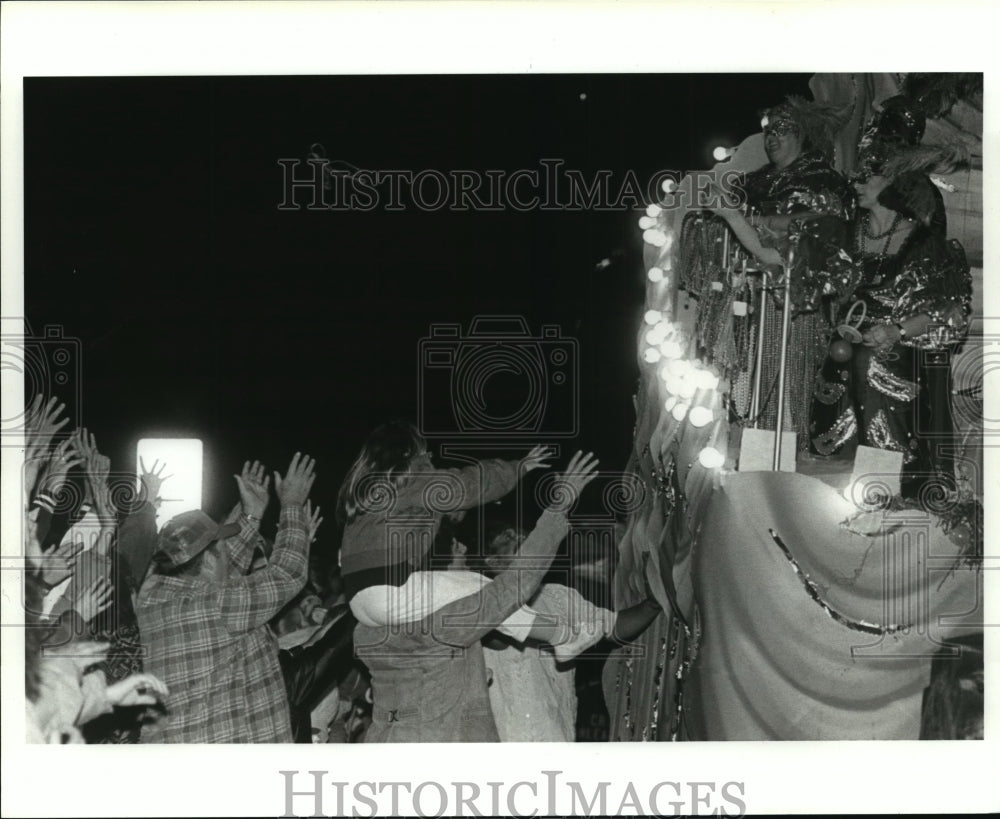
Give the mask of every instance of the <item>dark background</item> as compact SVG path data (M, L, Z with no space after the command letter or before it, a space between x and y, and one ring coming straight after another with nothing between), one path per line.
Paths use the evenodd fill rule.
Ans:
M655 170L710 168L712 146L734 144L759 127L759 110L791 93L808 94L808 75L589 75L117 78L25 79L25 284L27 316L34 332L55 324L81 343L81 417L119 469L131 467L137 438L188 434L205 440L207 508L216 515L236 498L230 475L249 457L282 469L296 448L312 453L319 461L315 498L332 514L335 490L370 429L390 417L417 418L418 344L435 321L468 324L476 314L522 314L533 329L552 323L579 344L580 433L564 447L596 450L605 469L622 469L630 450L636 377L634 337L644 295L640 232L633 212L351 212L282 212L281 158L305 158L311 143L322 142L329 156L368 169L539 169L540 159L557 157L589 178L599 168L613 171L613 190L629 168L644 182ZM486 399L499 402L524 386L501 375L487 386ZM441 427L449 420L448 395L435 394L430 413Z

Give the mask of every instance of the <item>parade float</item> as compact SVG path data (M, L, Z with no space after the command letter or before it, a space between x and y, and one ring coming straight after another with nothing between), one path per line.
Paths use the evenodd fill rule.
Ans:
M982 321L982 93L944 99L927 123L923 144L960 140L970 149L971 168L931 180L943 192L950 236L964 245L974 282L973 320L968 338L952 358L957 490L930 489L915 503L898 497L899 462L860 446L855 457L821 458L797 450L794 431L779 435L759 424L761 350L780 350L781 379L787 366L788 316L780 334L767 338L754 318L768 297L786 305L799 268L788 258L791 275L772 279L748 269L748 258L722 221L699 212L698 173L664 185L664 198L638 217L644 245L646 303L636 338L640 380L635 399L636 421L630 467L645 487L642 505L631 513L619 545L614 600L619 610L639 601L649 581L666 612L639 640L614 652L603 673L612 741L906 739L975 736L982 719L982 381L989 340ZM835 138L837 170L848 174L857 160L857 141L873 112L903 89L903 74L815 75L810 84L814 99L835 105L842 114ZM759 133L730 149L713 173L755 171L767 162Z

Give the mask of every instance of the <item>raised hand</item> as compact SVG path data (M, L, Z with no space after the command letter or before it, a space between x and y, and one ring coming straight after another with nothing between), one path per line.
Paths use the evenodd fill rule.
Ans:
M145 500L152 504L159 498L162 484L173 475L162 475L166 467L165 463L160 466L158 458L153 464L151 468L147 468L142 458L140 456L140 464L141 472L140 479L143 489Z
M93 474L89 476L94 505L94 509L102 528L114 528L117 523L117 514L111 499L110 490L106 474Z
M75 541L66 540L46 555L42 564L42 578L47 586L55 586L73 574L77 556L82 552L84 544L81 540Z
M69 471L82 465L84 461L75 448L73 438L67 438L54 449L49 458L48 467L45 482L45 490L55 495L61 491L67 480Z
M169 693L167 686L156 676L146 673L137 673L129 676L122 680L107 687L106 692L108 700L112 705L120 707L147 706L155 704L166 697Z
M113 586L106 577L100 577L78 596L72 606L78 613L83 621L88 623L110 606L113 598Z
M564 473L557 477L553 495L554 499L549 508L561 511L566 511L573 506L584 488L598 475L598 469L599 461L593 457L593 453L582 454L579 450L569 462Z
M233 475L239 487L243 514L259 522L265 512L269 502L269 488L270 480L263 465L258 461L254 461L252 465L249 461L244 463L241 475Z
M523 474L541 468L550 468L550 464L545 462L554 456L552 449L545 446L535 446L528 454L521 463L521 470Z
M37 395L28 411L26 420L27 456L32 457L43 457L48 450L54 435L69 422L69 418L58 419L66 407L55 396L43 405L43 395Z
M315 461L310 457L297 452L293 457L284 479L275 471L275 489L282 506L303 505L308 496L316 476L314 471Z
M317 505L314 511L311 505L311 501L307 500L305 506L305 512L307 519L307 526L310 544L315 542L318 529L323 520L320 516L320 507Z

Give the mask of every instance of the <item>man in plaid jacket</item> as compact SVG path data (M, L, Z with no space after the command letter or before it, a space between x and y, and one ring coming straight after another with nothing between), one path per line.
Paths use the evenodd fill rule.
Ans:
M309 520L303 507L315 477L313 460L296 452L284 480L275 472L275 489L282 506L275 548L265 566L248 574L256 547L265 548L258 526L268 503L268 479L261 464L245 464L238 481L242 507L238 521L219 526L201 511L187 512L172 519L163 529L152 571L137 595L137 611L142 639L148 653L145 668L163 680L169 688L165 716L143 727L141 741L153 743L210 743L292 742L292 736L286 691L278 659L278 644L267 624L305 584L308 571Z

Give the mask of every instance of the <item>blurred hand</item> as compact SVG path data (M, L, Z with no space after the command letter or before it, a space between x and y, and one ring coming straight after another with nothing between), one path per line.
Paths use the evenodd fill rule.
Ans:
M599 474L597 469L599 462L594 458L593 453L582 454L579 450L573 457L567 466L565 472L557 478L553 494L554 499L549 508L559 511L568 511L576 502L584 488Z
M234 475L239 488L243 513L254 518L258 521L263 517L269 502L269 491L270 479L267 475L264 466L257 460L251 465L249 461L244 463L241 475Z
M82 552L84 544L82 541L66 541L58 546L46 556L42 564L42 580L50 587L60 583L73 574L76 558Z
M303 505L316 477L314 471L315 462L311 457L295 453L284 479L275 471L275 486L277 494L282 506L297 505Z
M158 458L153 464L151 469L147 469L142 458L140 456L140 464L141 472L140 479L143 489L144 496L146 501L152 504L160 497L160 491L163 483L173 475L162 475L166 467L165 463L160 466Z
M536 469L543 468L550 468L550 464L545 462L553 457L553 453L551 448L543 446L535 446L528 454L521 463L521 471L525 474Z
M92 475L90 479L91 489L94 505L94 509L102 528L115 528L117 524L117 513L112 502L106 475Z
M83 621L88 623L109 607L113 598L113 587L108 578L100 577L78 596L73 605Z
M59 444L52 452L49 459L44 489L54 495L58 495L66 483L70 470L81 466L84 462L74 446L74 438L68 438Z
M58 401L57 397L53 397L43 405L43 395L37 395L27 412L26 427L26 458L43 458L49 450L54 435L69 422L68 418L59 419L66 406Z
M155 704L166 697L169 693L166 685L154 675L146 673L137 673L107 687L106 694L110 704L120 707L147 706Z
M305 506L305 512L307 519L307 526L310 545L315 542L318 529L323 520L320 516L320 507L318 506L313 510L311 506L311 501L307 500Z

